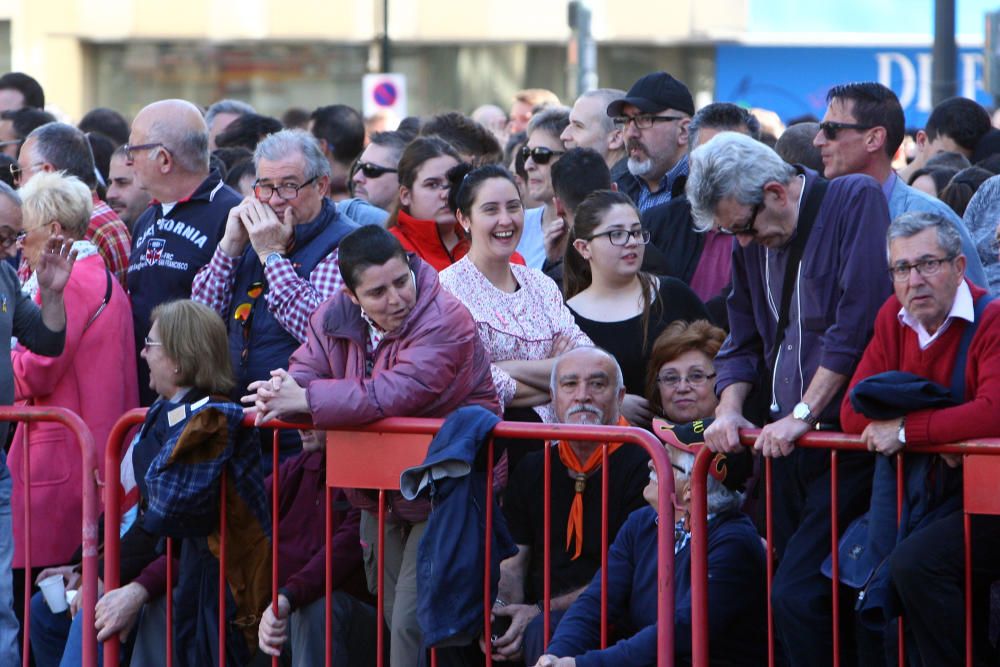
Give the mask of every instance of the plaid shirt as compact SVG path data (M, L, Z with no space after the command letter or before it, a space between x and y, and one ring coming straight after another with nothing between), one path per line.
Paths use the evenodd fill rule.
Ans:
M301 343L306 341L309 318L319 305L342 289L344 285L339 268L338 252L336 248L312 270L308 280L298 275L291 260L285 258L264 269L268 287L265 297L269 310L285 330ZM210 307L223 317L227 316L232 299L238 265L242 258L229 257L218 246L209 263L196 274L192 287L192 299ZM247 254L247 258L258 262L255 254Z
M679 162L661 178L658 191L652 193L645 179L637 178L640 187L636 203L638 210L642 213L656 206L669 202L672 197L673 186L678 177L687 175L689 171L689 163L688 156L684 155Z
M95 194L92 194L94 204L88 228L84 239L93 243L97 248L107 267L127 290L127 272L131 243L131 237L127 227L112 209ZM23 284L30 278L32 271L23 256L17 272L19 280Z

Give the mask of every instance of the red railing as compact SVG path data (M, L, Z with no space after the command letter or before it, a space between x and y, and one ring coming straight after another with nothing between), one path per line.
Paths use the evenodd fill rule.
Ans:
M81 542L82 546L81 600L80 611L83 615L82 657L84 667L97 667L97 648L96 637L93 631L95 607L97 598L98 518L99 509L98 486L98 459L92 434L79 416L68 409L55 407L17 406L0 406L0 421L29 423L38 422L53 422L62 424L72 433L79 445L81 458L82 508ZM23 467L25 516L24 521L24 553L25 579L22 666L27 667L30 663L30 601L33 588L31 562L31 542L30 461L31 449L28 435L26 431L24 441Z
M385 491L398 490L401 470L423 462L431 439L444 421L439 419L393 418L365 426L327 432L326 550L326 665L330 664L331 642L329 616L332 583L329 576L332 553L330 542L333 531L330 487L378 489L379 493L379 534L383 537L386 517ZM569 440L630 443L642 447L651 457L659 479L658 512L663 516L673 517L673 481L669 459L661 443L648 432L634 428L502 422L496 426L487 447L488 478L492 478L493 438L536 440ZM108 590L119 586L119 471L125 436L131 427L143 421L145 410L133 410L122 417L110 436L106 452L105 541L105 585ZM673 540L672 521L662 521L658 533L658 627L657 631L658 667L670 667L674 664L673 645ZM551 507L549 500L551 484L551 457L545 457L544 520L544 634L546 645L551 636L548 603L551 598L550 545ZM601 630L602 649L607 644L607 533L608 474L602 475L602 607ZM491 637L490 559L493 497L492 485L487 485L486 548L484 583L484 637ZM272 609L277 613L278 561L278 474L273 476L272 561ZM225 547L220 548L219 631L220 665L225 664ZM384 647L383 611L384 541L380 536L378 551L377 633L379 647ZM105 664L117 664L120 648L117 636L104 643ZM274 469L277 473L277 429L295 428L310 429L311 425L271 422L261 427L275 429ZM172 664L171 593L167 591L167 665ZM603 450L604 471L609 470L607 446ZM383 651L377 651L379 667L383 665ZM486 663L492 665L491 651L487 650ZM168 587L173 573L168 571ZM223 506L221 521L226 520ZM224 522L219 533L225 534Z
M1000 476L1000 438L931 447L922 447L913 454L964 454L965 570L966 645L966 664L971 667L973 658L972 631L972 590L970 514L1000 514L1000 498L996 493L996 481ZM691 475L691 539L692 667L709 666L708 595L707 474L714 453L705 448L697 455ZM831 432L808 433L796 442L798 448L830 450L831 509L838 507L838 490L837 457L839 451L868 451L857 436ZM768 665L775 665L775 638L771 598L774 569L774 556L772 523L772 461L768 458L764 462L766 516ZM840 528L836 511L831 511L832 610L833 662L835 667L840 666L839 583L839 548ZM897 456L897 521L903 504L905 454L901 451ZM905 667L904 621L901 617L898 626L898 654L900 667ZM752 446L760 432L756 429L742 429L740 435L742 445Z

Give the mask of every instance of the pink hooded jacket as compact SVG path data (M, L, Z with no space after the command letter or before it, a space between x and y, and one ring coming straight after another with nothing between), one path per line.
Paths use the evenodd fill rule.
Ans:
M434 268L412 255L409 262L417 282L417 302L400 328L386 334L376 351L371 377L365 375L365 345L368 329L359 307L343 293L337 294L322 305L310 319L307 341L290 357L289 372L300 385L306 387L312 421L318 429L334 429L341 426L359 425L394 416L444 418L456 409L468 405L479 405L500 415L500 409L490 370L490 357L480 339L475 322L463 304L441 287ZM425 521L431 507L426 500L406 501L396 492L390 496L391 510L401 518L410 521ZM362 509L377 511L377 503L365 492L347 491L351 501Z

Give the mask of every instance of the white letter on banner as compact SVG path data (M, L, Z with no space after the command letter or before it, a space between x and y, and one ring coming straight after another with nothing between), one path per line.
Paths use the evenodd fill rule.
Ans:
M962 72L961 81L960 95L967 98L975 100L979 91L984 89L984 83L982 79L983 59L983 53L965 53L960 55L962 65L961 72Z
M899 66L901 74L901 85L898 95L901 106L905 109L912 103L916 93L917 78L914 66L906 56L897 52L875 53L878 66L878 82L892 89L892 67L894 63Z

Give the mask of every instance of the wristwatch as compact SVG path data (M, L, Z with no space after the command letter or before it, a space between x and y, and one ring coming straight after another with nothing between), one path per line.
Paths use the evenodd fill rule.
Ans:
M903 444L906 445L905 428L905 416L901 418L897 436L898 441Z
M818 420L816 415L813 414L809 405L804 402L799 402L793 407L792 416L795 418L805 422L810 426L815 426Z
M283 255L278 252L272 252L265 256L264 263L265 267L270 267L282 259L283 259Z

